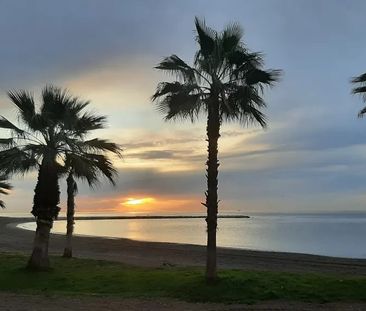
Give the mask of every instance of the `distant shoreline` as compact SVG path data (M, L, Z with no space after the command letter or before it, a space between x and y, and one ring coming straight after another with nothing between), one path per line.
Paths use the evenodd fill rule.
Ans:
M101 220L122 219L205 219L206 217L207 216L195 215L182 216L180 215L161 215L163 216L155 215L147 215L141 216L143 215L139 216L76 216L75 219L78 220ZM219 215L218 218L250 218L249 216L243 215ZM66 220L67 218L63 216L64 217L59 217L58 220Z
M130 219L205 219L207 216L199 215L145 215L136 215L132 216L75 216L74 219L77 220L101 220ZM249 219L251 216L243 215L218 215L219 219ZM57 220L67 220L67 216L62 216L57 218ZM34 217L18 217L27 220L34 220ZM13 218L12 216L0 216L2 217Z

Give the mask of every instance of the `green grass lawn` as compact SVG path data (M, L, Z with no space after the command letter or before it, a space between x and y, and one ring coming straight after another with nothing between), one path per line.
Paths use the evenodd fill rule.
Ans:
M32 272L24 269L27 259L24 255L0 254L0 290L14 292L71 295L113 295L127 297L168 297L197 302L251 303L259 301L279 299L283 300L324 302L337 301L366 301L366 277L340 277L317 274L302 274L266 272L258 272L238 270L220 270L220 280L216 285L210 286L205 284L203 268L144 268L128 266L123 264L104 261L77 259L52 258L53 270L46 272Z

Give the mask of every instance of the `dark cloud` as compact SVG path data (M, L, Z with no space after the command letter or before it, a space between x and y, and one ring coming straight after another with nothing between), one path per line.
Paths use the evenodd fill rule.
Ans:
M66 0L61 3L56 3L45 0L37 0L30 2L25 0L17 1L1 0L0 21L1 48L0 53L0 69L2 73L0 80L2 85L18 87L36 82L58 79L63 75L67 75L90 68L97 68L104 65L107 60L124 58L135 59L152 57L151 67L175 45L177 47L176 38L192 37L192 33L183 27L187 18L193 23L193 15L178 19L174 16L186 5L178 2L172 5L164 1L124 1L112 0L105 2L94 0L89 1L77 0ZM174 24L175 35L171 36L171 24Z
M107 183L103 183L96 191L90 191L86 185L80 183L80 192L92 196L106 196L116 194L124 195L139 194L153 194L169 196L190 196L193 194L203 193L205 187L204 170L191 172L161 172L152 168L147 169L120 169L116 187L109 186Z

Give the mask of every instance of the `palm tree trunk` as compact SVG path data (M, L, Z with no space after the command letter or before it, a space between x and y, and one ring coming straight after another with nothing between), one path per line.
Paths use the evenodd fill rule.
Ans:
M35 189L34 202L32 213L36 218L37 224L33 250L27 266L28 268L38 270L45 270L49 268L49 260L48 251L50 232L53 224L53 220L57 218L60 208L58 207L60 191L59 191L57 167L55 162L55 158L48 159L43 160L39 170L37 184Z
M72 238L74 229L74 225L75 203L74 197L75 191L75 181L73 177L73 173L71 172L70 172L67 179L67 226L66 241L66 245L64 251L63 257L70 258L72 257Z
M42 220L37 220L37 227L34 241L34 245L32 253L27 266L29 269L42 270L47 270L50 266L48 254L48 247L49 243L50 231L53 223Z
M211 104L208 109L207 132L208 149L207 172L207 182L206 203L204 204L207 208L207 216L206 220L207 224L207 246L206 269L206 279L209 284L215 281L217 277L217 267L216 244L217 217L218 209L218 169L219 165L218 158L218 140L220 136L220 119L218 102Z

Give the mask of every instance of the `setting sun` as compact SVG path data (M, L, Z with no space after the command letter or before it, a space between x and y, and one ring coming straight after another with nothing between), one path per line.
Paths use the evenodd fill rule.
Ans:
M153 198L150 197L146 198L129 198L124 202L121 204L125 205L132 206L145 204L154 202L156 200Z

